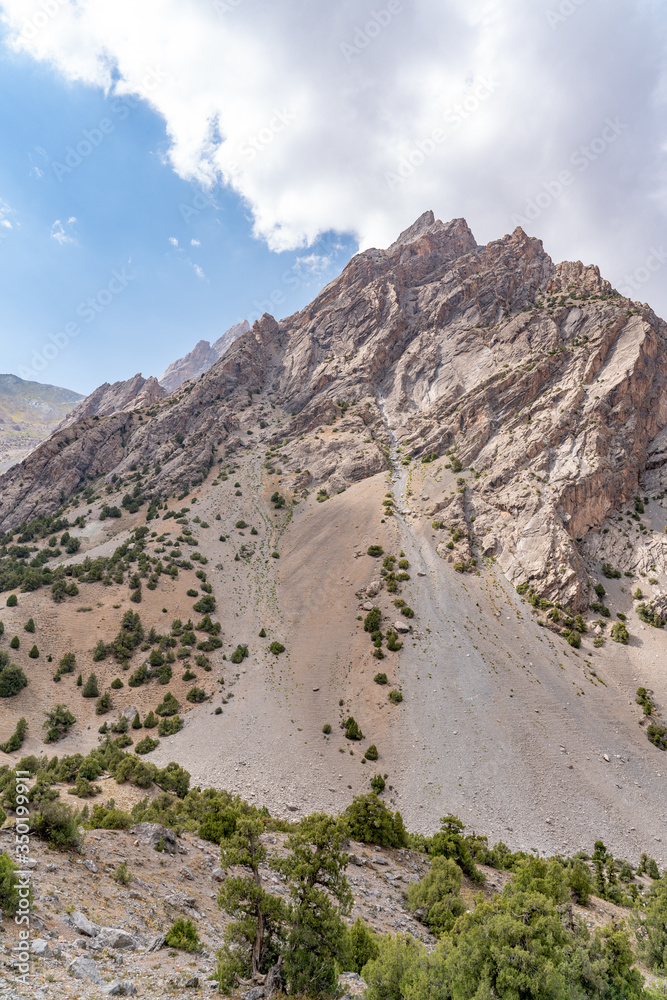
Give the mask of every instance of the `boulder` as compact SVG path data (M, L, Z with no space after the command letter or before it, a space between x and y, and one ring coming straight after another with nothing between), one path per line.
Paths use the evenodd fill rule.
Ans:
M142 942L138 936L121 929L102 927L99 932L96 941L100 946L118 950L136 950L141 946Z
M103 993L107 995L120 996L133 996L137 994L137 989L134 983L128 980L115 980L104 988Z
M165 827L160 824L143 822L138 824L132 828L131 833L136 837L140 844L144 844L154 847L161 841L164 846L164 851L170 854L174 854L180 851L184 853L178 842L178 839L174 831Z
M97 984L102 984L103 981L100 975L97 963L93 959L82 957L76 957L67 967L68 971L74 978L91 982Z
M100 930L100 926L87 918L84 914L79 911L75 911L70 917L71 925L80 933L88 937L96 937Z

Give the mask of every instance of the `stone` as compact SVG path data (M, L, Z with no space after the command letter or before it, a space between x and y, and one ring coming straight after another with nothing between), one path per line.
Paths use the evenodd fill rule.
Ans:
M93 959L82 957L76 957L70 963L67 968L69 973L76 979L85 980L97 984L102 984L103 981L99 971L98 965Z
M165 944L165 935L160 934L148 939L144 954L150 954L159 951Z
M103 947L120 950L136 950L141 946L142 942L138 936L121 929L101 927L96 939L96 943Z
M200 986L200 981L199 976L193 975L186 981L185 986L187 988L196 988Z
M133 705L124 708L121 714L121 718L126 718L131 725L134 719L139 713L137 708Z
M98 871L97 865L93 861L89 859L85 859L82 866L92 873L97 873Z
M212 878L218 882L223 882L226 877L226 872L222 868L218 867L213 870L212 874Z
M72 926L80 933L89 937L94 937L99 934L100 929L99 925L89 920L81 911L76 911L71 914L70 921Z
M131 833L137 837L139 843L155 847L158 843L162 842L164 847L164 851L169 854L174 854L178 852L185 853L179 844L178 839L174 831L161 825L162 824L144 822L138 824L132 828Z
M399 622L395 622L393 626L394 631L404 634L410 632L410 627L404 620Z
M242 994L243 1000L262 1000L265 996L265 987L254 987Z
M128 980L115 980L103 989L103 994L114 996L133 996L137 994L137 989L134 983Z
M49 943L44 939L37 938L32 940L31 945L31 952L38 957L49 957L51 954L51 949Z

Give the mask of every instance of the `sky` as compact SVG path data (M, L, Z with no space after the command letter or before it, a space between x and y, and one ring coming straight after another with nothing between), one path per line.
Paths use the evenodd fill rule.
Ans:
M464 216L481 244L521 227L543 241L552 258L596 263L616 288L667 316L667 9L662 0L342 0L321 3L287 0L0 0L0 370L84 392L137 373L156 376L200 339L214 340L233 324L269 311L279 319L305 306L359 249L386 246L428 208L443 220Z

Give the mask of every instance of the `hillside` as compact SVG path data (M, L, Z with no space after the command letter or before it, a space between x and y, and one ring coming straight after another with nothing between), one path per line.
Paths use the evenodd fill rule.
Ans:
M174 658L170 687L181 706L184 729L163 739L148 757L161 766L177 759L199 784L228 788L288 818L320 808L337 811L370 785L366 747L376 744L388 800L414 831L432 832L447 811L513 848L571 852L589 846L602 833L614 853L636 859L647 849L664 865L667 806L663 752L646 738L650 721L634 697L645 686L655 713L667 706L661 609L667 602L665 509L662 485L666 325L647 308L619 296L592 266L553 263L540 243L520 231L480 247L463 220L440 224L428 212L387 249L362 252L306 309L278 323L266 315L197 380L140 409L88 416L60 431L0 480L1 576L6 592L18 593L18 606L2 610L5 629L0 644L25 671L29 686L3 704L3 740L23 715L29 726L23 752L42 753L42 714L60 700L78 718L57 752L83 752L96 745L101 720L75 683L93 672L113 700L110 722L127 706L154 711L166 691L151 671L131 690L128 682L150 653ZM95 646L112 644L127 611L139 613L145 637L124 662L111 652L95 660ZM52 673L67 652L76 652L76 669L53 685ZM353 715L364 739L350 743L340 726ZM204 607L221 627L216 643L207 638ZM79 591L53 601L51 589L72 582ZM377 627L366 632L363 620L377 606ZM207 701L187 701L192 685L202 688ZM35 636L22 631L32 616Z
M50 435L59 423L83 397L77 393L51 385L27 381L12 375L0 375L0 473L20 460Z

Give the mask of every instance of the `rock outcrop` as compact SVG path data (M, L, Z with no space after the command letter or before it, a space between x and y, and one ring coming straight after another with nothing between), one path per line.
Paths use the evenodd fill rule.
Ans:
M234 325L212 344L205 340L200 340L191 352L169 365L159 380L160 385L169 393L175 392L184 382L197 378L210 369L215 362L222 356L238 337L250 329L248 321L244 320Z
M113 414L92 424L90 413L101 414L102 406L85 400L72 427L60 432L0 481L0 527L5 529L51 508L91 476L123 477L139 465L154 468L141 483L147 495L169 495L203 480L219 453L242 452L251 442L240 432L243 411L257 404L281 407L290 417L274 442L281 444L280 463L295 489L338 490L387 468L393 435L404 461L445 457L440 466L463 470L439 516L444 526L465 538L465 559L494 557L513 584L529 583L544 597L581 607L589 601L585 553L602 559L613 538L608 518L638 492L662 490L667 451L667 325L647 307L619 295L594 267L579 262L555 264L538 241L519 229L485 246L478 245L464 219L442 224L429 211L385 250L371 249L357 255L308 307L279 323L267 315L241 334L201 378L154 402L149 420L119 404L117 390ZM642 532L646 564L666 561L667 546ZM635 558L635 546L625 547L624 561Z
M97 388L77 405L59 425L58 431L72 426L85 417L106 416L115 413L147 407L157 402L167 394L154 377L145 378L139 372L133 378L111 384L105 383Z

